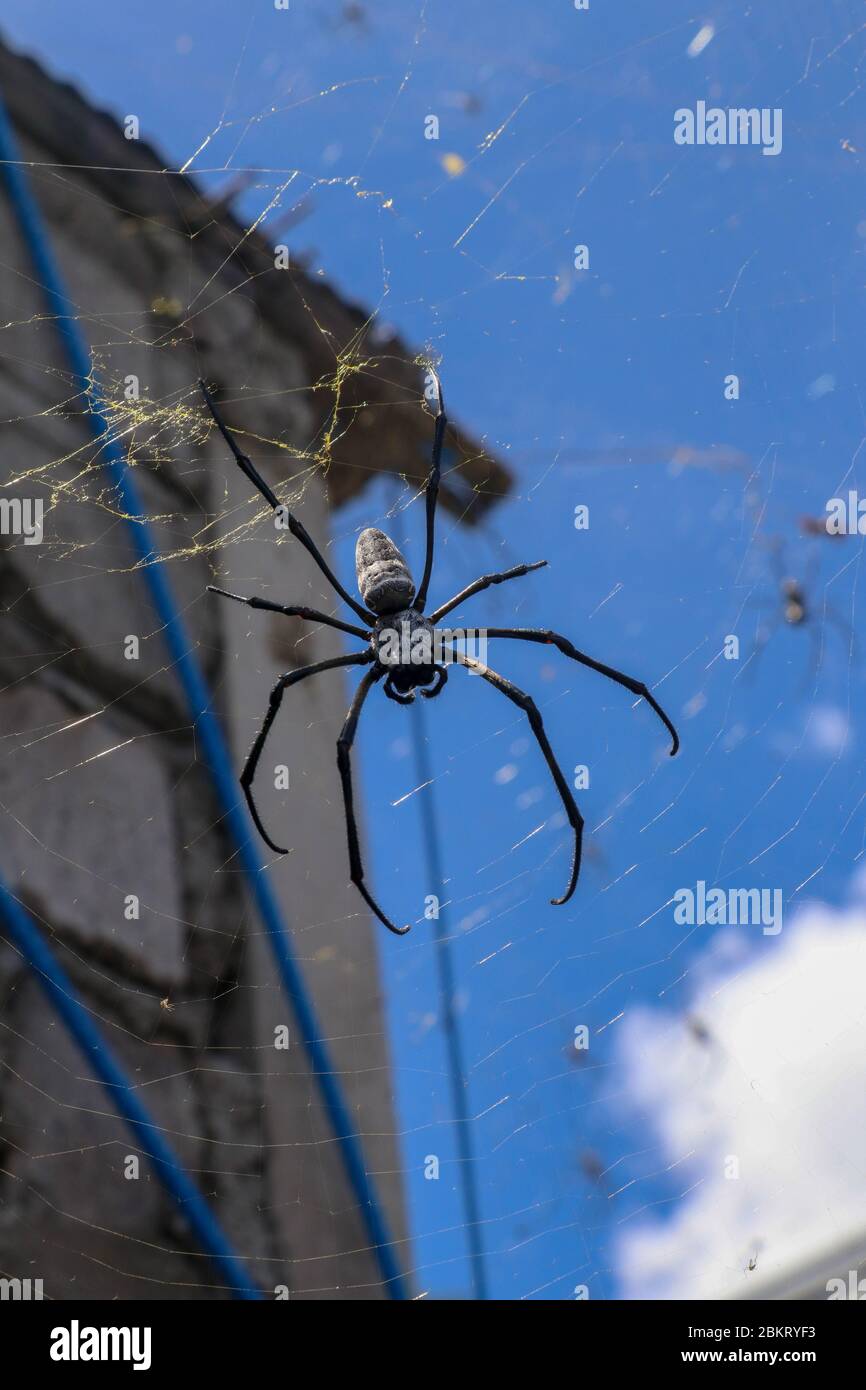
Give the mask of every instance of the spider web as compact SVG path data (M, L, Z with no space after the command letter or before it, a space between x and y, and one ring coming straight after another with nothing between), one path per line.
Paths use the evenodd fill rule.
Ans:
M861 97L866 30L858 4L715 5L708 19L674 0L663 8L548 7L528 29L520 6L374 6L208 7L208 17L155 3L94 57L59 6L9 6L9 38L68 69L98 105L149 112L153 140L214 194L241 177L234 208L249 235L297 207L298 225L279 237L345 296L371 308L367 336L336 356L332 385L363 370L363 344L398 333L439 364L450 412L512 468L513 493L475 528L440 510L431 600L441 602L482 572L547 558L550 568L479 596L460 613L476 625L553 627L595 657L648 682L680 730L683 751L673 763L655 716L620 689L538 646L490 641L489 662L534 696L564 773L587 767L585 864L575 898L553 909L571 861L566 818L523 715L484 684L455 672L422 724L374 693L355 750L371 884L387 913L415 927L403 941L376 935L395 1107L388 1141L360 1124L378 1186L407 1217L400 1253L416 1296L472 1296L464 1200L472 1179L487 1292L503 1299L740 1294L864 1228L862 1003L837 983L863 969L864 782L859 536L832 541L802 523L863 482L864 409L859 374L866 211L859 194L866 138ZM99 1001L115 1035L177 1049L179 1077L159 1083L181 1152L209 1138L201 1185L227 1199L237 1246L268 1285L284 1277L300 1292L355 1295L341 1209L324 1176L326 1140L306 1140L307 1178L281 1205L323 1233L314 1279L276 1247L260 1178L270 1059L262 1046L237 1044L252 991L242 962L261 932L238 887L234 929L208 926L207 903L237 870L225 845L190 904L162 901L154 950L172 938L183 973L166 1006L100 949L54 944ZM50 782L94 765L90 796L118 797L110 766L150 739L117 712L132 687L34 725L28 703L34 684L70 700L75 644L7 682L6 748L51 746L50 768L15 822L28 841L28 905L51 922L39 882L63 855L63 827L50 821ZM242 592L336 609L313 577L304 592L276 592L273 539L228 457L225 490L199 523L186 495L152 510L185 609L201 601L202 575L229 573ZM17 488L39 488L56 520L15 603L53 604L63 565L93 566L76 518L102 511L107 532L123 518L90 443L14 472ZM191 494L212 429L197 397L195 353L184 389L128 401L112 368L103 383L117 430L142 475L188 457ZM301 868L291 916L294 938L323 998L354 989L319 884L346 875L343 842L311 847L300 800L272 827ZM7 1126L4 1202L11 1211L27 1186L27 1220L52 1200L51 1168L62 1152L64 1088L81 1067L46 1037L27 1094L41 1089L55 1143L46 1150L26 1109ZM423 504L413 483L378 476L330 519L329 561L347 583L358 529L369 524L402 536L416 576L423 556ZM674 145L673 111L699 101L783 109L783 152ZM444 879L440 918L452 958L473 1165L468 1174L449 1076L448 1013L439 988L423 800L432 796ZM318 505L344 423L335 417L301 442L272 427L244 429L241 447L286 462L291 505ZM674 895L699 883L781 893L783 930L677 923ZM354 678L323 677L321 696L281 715L283 729L335 738ZM201 816L199 751L173 758L184 857L220 828ZM118 304L80 306L98 368L125 333L149 357ZM62 1250L71 1259L106 1222L99 1190L65 1202ZM298 769L304 796L336 822L340 795L333 764ZM48 331L42 317L7 317L7 370L34 359L27 337ZM239 1091L183 1033L189 1016L209 1050L226 1049L247 1080ZM149 1296L186 1296L142 1216L154 1247ZM9 968L6 1072L14 1073L22 978ZM253 365L237 392L279 398L279 364ZM239 746L249 743L266 709L268 682L251 680ZM369 991L359 998L349 1035L331 1039L342 1059L365 1046ZM130 827L154 856L165 850L144 791ZM802 581L809 621L781 622L783 576ZM17 414L18 429L51 441L55 406ZM87 759L67 757L65 737L87 720L93 735ZM177 322L182 329L212 285L189 283ZM76 1269L79 1297L102 1287L88 1254ZM122 1278L127 1237L110 1239L103 1258ZM235 677L203 653L219 699ZM142 582L121 559L103 568L123 586ZM421 736L432 772L419 786L414 741ZM71 864L105 889L96 858ZM231 1115L249 1104L248 1137L240 1141ZM90 27L108 26L109 6L93 5ZM352 897L348 921L360 932L366 918ZM54 168L74 205L81 186ZM739 376L739 399L725 399L728 374ZM589 267L575 269L575 246L589 247Z

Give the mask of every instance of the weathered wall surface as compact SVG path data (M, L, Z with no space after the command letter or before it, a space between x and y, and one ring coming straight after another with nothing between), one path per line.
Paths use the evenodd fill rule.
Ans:
M0 732L0 862L11 887L38 919L58 958L237 1245L267 1288L288 1284L292 1297L381 1297L376 1267L258 920L248 902L157 622L131 552L125 523L104 481L62 361L6 203L0 203L0 412L4 462L1 497L40 497L45 504L45 535L37 546L9 534L0 538ZM193 242L130 221L62 179L37 174L34 183L86 334L111 381L137 375L144 399L189 411L157 423L149 410L130 440L138 483L166 554L170 579L226 724L239 770L279 671L343 651L341 636L232 604L205 593L207 582L334 610L311 559L267 517L245 530L260 509L217 438L205 439L203 411L192 389L199 373L226 386L226 413L272 480L286 477L292 455L249 436L305 447L318 426L298 388L310 384L303 354L265 329L242 291L224 297L213 284L195 322L195 343L149 310L156 298L187 300L196 281ZM135 1147L20 958L0 941L0 1273L43 1279L47 1297L146 1298L224 1296L144 1160L137 1180L124 1176ZM268 869L286 916L396 1236L403 1238L403 1216L373 927L350 887L334 745L348 701L348 682L336 671L290 691L262 765L260 801L268 822L293 852ZM328 507L320 478L308 477L298 512L312 535L328 537ZM289 767L289 790L273 790L275 764ZM275 1028L289 1027L289 1050L274 1047ZM138 658L127 659L129 635L139 638Z

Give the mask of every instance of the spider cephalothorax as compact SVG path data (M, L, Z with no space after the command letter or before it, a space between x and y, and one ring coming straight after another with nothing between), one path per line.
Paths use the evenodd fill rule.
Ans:
M405 559L383 531L370 527L359 534L356 551L357 579L363 607L341 585L301 523L282 505L227 429L205 384L200 385L212 415L241 469L273 507L287 515L289 531L304 545L333 588L364 624L363 628L304 606L287 606L253 596L248 599L210 586L214 592L251 606L318 622L363 640L367 646L363 652L325 660L282 675L272 691L266 716L249 754L240 779L253 820L266 843L278 853L287 853L270 839L260 819L252 793L252 784L265 741L287 688L309 676L338 667L360 665L369 667L356 690L336 746L344 802L351 880L380 921L399 936L410 929L392 924L366 887L355 818L350 757L361 709L373 685L383 679L385 695L400 704L412 703L418 688L426 699L439 695L447 680L437 621L474 595L492 586L524 575L545 565L546 561L518 565L506 571L482 576L427 616L425 611L434 555L434 528L446 419L439 378L431 371L438 401L431 467L426 489L426 546L423 576L417 591ZM472 670L524 712L549 768L574 835L574 851L569 881L563 896L550 900L556 905L567 902L574 891L580 870L583 823L569 784L561 772L547 738L540 713L531 697L479 660L446 644L445 660ZM671 755L680 746L676 730L645 684L577 650L567 638L547 629L485 628L485 638L515 639L553 645L575 661L605 676L647 701L672 735Z
M432 698L440 693L447 679L447 669L439 657L437 634L433 624L423 615L412 609L406 609L378 618L370 641L378 663L387 673L383 693L400 703L412 703L416 689L426 698Z

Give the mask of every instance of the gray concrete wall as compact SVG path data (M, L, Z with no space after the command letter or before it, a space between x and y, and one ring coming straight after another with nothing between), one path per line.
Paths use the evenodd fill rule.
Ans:
M47 321L5 201L0 204L0 416L4 462L1 497L41 497L46 509L42 544L0 537L0 732L0 863L15 892L37 917L57 956L233 1238L267 1288L288 1284L292 1297L380 1297L376 1267L259 922L248 900L123 522L77 408L52 325ZM343 651L342 636L221 601L206 593L207 582L335 610L310 557L275 528L213 434L193 390L199 372L226 387L227 413L274 483L296 468L290 449L307 447L317 424L293 392L310 378L299 352L263 329L242 291L224 297L217 282L196 302L195 336L148 311L155 299L188 301L198 293L194 241L128 220L63 177L37 172L33 180L84 328L112 388L132 372L140 378L143 405L128 441L138 483L168 562L165 566L228 731L238 772L279 671ZM138 1179L125 1176L136 1149L21 960L0 942L0 1275L43 1278L46 1296L88 1298L220 1297L214 1277L143 1160ZM349 699L349 682L337 671L290 691L262 765L260 797L269 824L293 851L269 869L397 1238L405 1234L374 928L350 886L334 744ZM329 515L322 478L307 469L298 511L309 531L326 539ZM273 790L274 764L290 768L289 791ZM274 1047L275 1029L286 1024L292 1041L287 1051ZM138 659L124 656L129 635L140 638Z

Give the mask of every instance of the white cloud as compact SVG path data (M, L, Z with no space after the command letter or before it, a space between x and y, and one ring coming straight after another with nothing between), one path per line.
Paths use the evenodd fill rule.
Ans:
M810 726L812 742L816 750L840 756L846 749L849 737L849 717L845 710L832 706L816 706Z
M699 29L690 42L687 48L687 54L691 59L699 55L713 39L716 30L712 24L705 24Z
M643 1009L627 1019L620 1041L613 1087L642 1113L659 1142L664 1163L674 1164L685 1195L666 1218L654 1213L636 1217L621 1227L616 1263L623 1298L711 1298L745 1291L748 1261L756 1256L762 1281L850 1237L866 1218L866 905L839 910L816 904L801 910L780 936L757 955L742 935L724 928L697 969L694 995L683 1015ZM725 1162L733 1154L739 1161L739 1179L725 1177Z
M834 391L836 385L834 375L826 373L816 378L810 385L807 390L807 397L812 400L820 399L821 397Z

